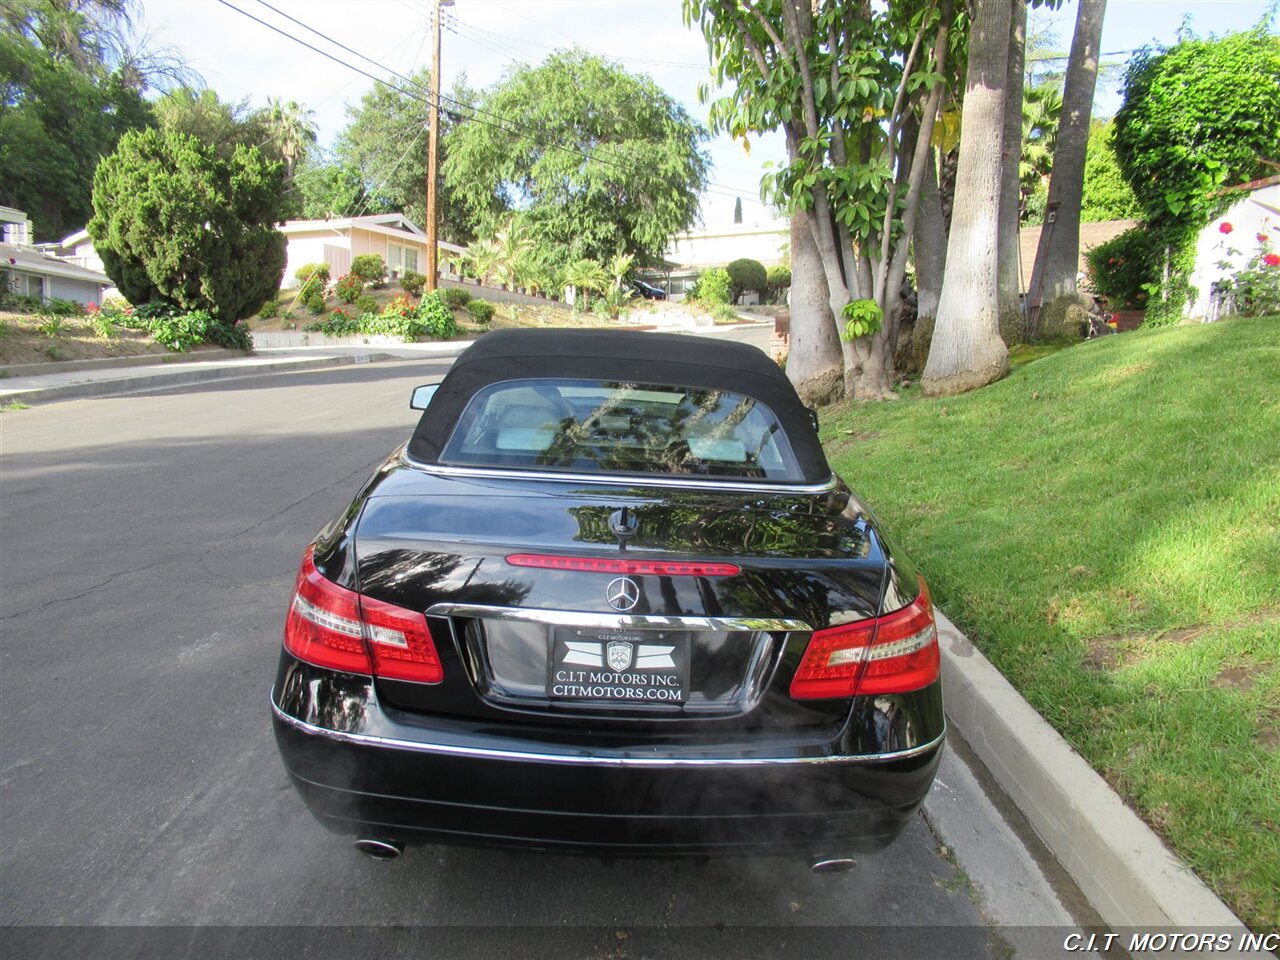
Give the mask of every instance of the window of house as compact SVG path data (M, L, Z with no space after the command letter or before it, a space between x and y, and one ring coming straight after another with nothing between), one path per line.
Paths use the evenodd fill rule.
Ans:
M403 264L405 272L412 271L419 271L419 266L418 249L414 247L406 246L403 249Z

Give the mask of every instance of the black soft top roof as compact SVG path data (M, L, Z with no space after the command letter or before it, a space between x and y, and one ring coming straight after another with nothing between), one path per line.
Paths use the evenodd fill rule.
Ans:
M435 464L468 402L478 391L494 383L525 379L593 379L731 391L753 398L773 410L787 436L806 482L823 482L831 476L811 418L782 370L760 350L744 343L703 337L611 330L525 329L493 331L483 336L458 357L419 422L407 448L409 455L422 463Z

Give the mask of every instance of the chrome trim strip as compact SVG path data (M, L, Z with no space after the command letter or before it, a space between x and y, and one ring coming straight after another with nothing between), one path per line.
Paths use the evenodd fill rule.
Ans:
M555 626L576 626L600 629L668 629L683 630L812 632L813 628L802 620L787 618L769 618L637 615L583 612L446 603L437 603L424 612L429 616L477 618L537 623Z
M527 753L489 748L430 743L334 730L317 726L287 714L275 703L273 690L270 699L272 711L277 718L302 732L345 743L391 748L438 755L471 757L516 762L561 763L605 767L724 767L747 766L813 765L884 762L912 757L929 751L941 745L946 736L945 721L943 733L925 744L903 750L878 754L801 757L751 758L658 758L623 756L606 757L583 754L555 754Z
M835 475L823 482L810 484L752 483L700 479L696 477L626 476L602 474L561 473L429 464L414 458L403 448L401 458L406 465L440 476L496 479L553 481L595 485L642 487L677 488L692 492L700 490L746 492L772 495L785 493L796 494L817 494L829 492L837 487Z

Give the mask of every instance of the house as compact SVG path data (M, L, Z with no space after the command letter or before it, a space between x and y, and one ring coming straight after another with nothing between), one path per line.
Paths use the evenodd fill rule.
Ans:
M1189 278L1195 291L1186 316L1203 320L1216 320L1220 314L1232 310L1222 282L1249 268L1252 261L1266 254L1280 252L1280 176L1273 176L1243 184L1239 189L1242 195L1224 213L1203 229L1197 237L1195 266Z
M668 244L661 267L641 271L645 280L663 287L673 300L681 300L703 270L724 266L737 259L754 259L768 267L787 261L789 255L790 219L779 215L775 208L747 198L745 203L736 196L705 194L702 199L703 226L673 236Z
M75 301L83 305L101 303L112 282L105 274L60 259L32 247L0 242L0 271L7 274L11 288L17 295L42 299L57 298Z
M424 231L401 213L387 213L327 220L291 220L278 227L287 239L285 286L296 286L295 272L305 264L323 262L329 264L331 277L336 278L348 273L354 257L367 254L379 254L386 262L389 276L394 278L408 271L424 272L425 268L427 244ZM463 248L450 243L438 242L441 275L450 276L450 263L464 253Z
M81 229L56 242L37 244L37 249L60 259L97 272L105 272L104 264L97 254L87 229Z
M56 256L57 244L34 245L34 227L24 212L7 207L0 207L0 270L16 295L42 299L57 298L75 301L81 304L101 303L112 282L101 269L101 261L92 256L91 262L82 263ZM86 233L81 232L92 254L92 246Z

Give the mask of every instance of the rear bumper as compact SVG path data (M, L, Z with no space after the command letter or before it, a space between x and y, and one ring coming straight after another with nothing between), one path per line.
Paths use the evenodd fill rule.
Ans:
M289 775L313 815L334 833L371 835L411 843L474 843L618 854L668 855L777 850L823 856L878 849L896 838L927 793L939 762L943 739L940 694L934 687L915 696L937 697L937 729L919 729L916 741L871 755L840 752L844 741L775 743L750 752L737 745L585 747L566 738L517 741L491 727L394 714L381 708L368 678L318 671L287 656L271 703L276 740Z

